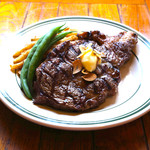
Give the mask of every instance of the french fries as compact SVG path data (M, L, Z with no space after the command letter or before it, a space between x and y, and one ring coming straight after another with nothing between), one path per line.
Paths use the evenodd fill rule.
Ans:
M25 60L27 57L32 47L34 46L35 42L33 43L33 42L27 45L23 48L22 49L15 52L15 54L13 54L13 59L14 57L13 63L14 64L10 65L11 71L14 72L15 72L16 69L17 71L17 72L21 70Z
M24 63L24 61L22 61L16 64L10 65L11 71L14 72L16 71L14 70L21 70L22 67Z
M78 39L77 35L73 34L69 35L71 36L66 36L66 37L59 41L59 43L62 43L69 40L72 41L77 40Z
M41 38L39 38L35 36L35 37L30 40L32 41L37 41Z
M24 61L28 55L30 51L30 49L28 50L24 51L26 52L20 53L22 54L15 59L14 60L13 62L14 64L19 63L22 61Z
M13 56L13 58L15 58L19 56L25 51L32 48L33 47L35 43L31 43L29 44L20 50L16 52Z
M10 65L10 68L12 72L15 72L16 69L18 75L19 73L20 75L20 72L23 66L24 62L26 59L30 51L35 44L37 40L38 41L39 39L40 38L35 36L34 38L31 38L31 43L27 45L23 48L17 51L13 54L13 58L14 58L13 63L14 64ZM66 37L59 41L54 45L50 49L46 54L46 56L48 52L49 53L52 49L52 48L56 47L56 45L69 40L72 41L76 40L78 39L77 34L78 33L73 33L75 32L68 34ZM66 28L65 31L76 31L76 30L68 28Z

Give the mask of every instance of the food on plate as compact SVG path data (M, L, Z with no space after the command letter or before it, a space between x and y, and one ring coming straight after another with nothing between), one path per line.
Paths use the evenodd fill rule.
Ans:
M40 38L35 37L31 40L35 44L30 44L21 50L15 53L13 57L15 58L14 63L15 64L11 66L11 70L21 70L21 74L20 76L21 82L21 86L25 94L28 98L33 99L33 103L43 105L49 106L60 110L71 111L81 111L81 112L97 107L104 102L107 97L112 96L116 94L118 90L118 85L121 79L120 76L120 68L130 59L132 55L132 51L135 47L137 43L137 35L132 32L121 32L115 36L108 36L104 34L99 31L79 32L78 34L74 32L69 28L63 28L62 30L63 25L54 28L47 34ZM22 63L20 66L16 65Z
M12 72L18 71L17 72L20 77L20 72L23 66L24 62L26 59L31 49L40 38L35 36L34 38L31 38L31 43L26 45L25 47L17 51L13 54L13 59L14 57L13 64L11 65L10 66ZM52 46L50 50L47 53L46 51L45 57L49 52L50 51L51 51L52 48L56 46L54 45L56 45L68 40L73 41L71 40L76 40L78 39L77 34L76 32L73 32L69 34L61 40L60 40L53 45ZM64 28L64 31L75 31L74 29L66 28Z
M44 54L46 53L48 49L58 41L62 39L67 35L73 32L74 31L69 31L63 32L61 32L67 28L61 28L65 25L60 25L62 26L57 26L52 28L49 32L40 38L34 45L30 51L30 52L27 57L25 61L21 70L20 78L21 82L21 86L25 94L28 98L32 99L32 95L31 93L32 89L33 81L35 70L38 66L40 63L42 59ZM24 50L20 50L19 53L23 51L28 48L24 48ZM12 70L12 68L14 67L10 66Z
M29 44L20 50L19 50L12 56L15 58L21 55L25 52L27 51L25 50L30 50L35 44L36 43L31 43Z
M11 71L15 72L15 70L21 70L22 66L23 68L24 61L21 61L21 62L13 64L14 65L10 65Z
M36 78L34 84L34 93L33 100L34 104L38 104L45 105L58 109L69 111L85 111L97 107L102 103L103 103L108 96L112 96L116 94L120 80L120 73L119 68L125 64L129 60L132 55L132 51L137 43L137 35L132 32L122 32L115 36L107 36L103 34L99 31L92 31L88 32L84 32L78 35L78 40L72 41L66 41L62 43L57 45L48 55L45 61L41 63L39 67L36 70ZM85 56L88 60L88 66L96 62L96 67L91 67L88 71L88 67L84 67L87 65L82 62L82 56ZM90 62L90 56L95 58ZM89 52L87 57L87 52Z

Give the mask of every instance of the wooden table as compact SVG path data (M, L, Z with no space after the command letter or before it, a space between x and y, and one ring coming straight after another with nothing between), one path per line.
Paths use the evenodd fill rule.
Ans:
M150 112L138 119L130 123L117 127L109 129L93 131L66 131L49 128L38 125L30 122L18 116L11 111L0 101L0 150L49 150L57 149L86 150L94 149L107 150L146 150L150 149ZM78 15L91 16L100 17L109 19L126 24L139 31L145 35L146 37L150 39L150 0L134 0L130 1L126 0L104 0L106 1L100 0L74 0L76 1L70 0L54 0L50 2L47 0L37 0L30 2L30 0L23 2L21 0L17 2L8 2L6 0L0 3L0 42L6 38L11 33L15 31L32 23L36 22L40 20L51 18L59 16Z

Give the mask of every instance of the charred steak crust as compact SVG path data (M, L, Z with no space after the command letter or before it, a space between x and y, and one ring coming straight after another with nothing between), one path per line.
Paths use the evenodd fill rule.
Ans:
M67 111L84 111L99 106L108 96L112 96L116 93L118 89L118 85L120 81L120 73L119 68L126 62L130 59L132 52L131 52L135 46L137 42L137 35L132 32L122 32L115 36L106 36L98 31L94 31L90 32L83 32L82 34L78 34L79 40L73 41L67 41L61 44L57 45L57 47L53 49L53 51L49 53L47 59L43 62L40 65L36 70L36 79L34 83L34 89L35 93L33 102L36 104L46 105L55 108ZM98 74L97 75L97 79L92 82L87 82L81 78L81 73L76 73L78 74L73 75L73 67L72 63L76 58L80 54L79 45L83 45L87 46L90 43L92 43L92 47L98 51L103 52L106 56L102 60L102 64L98 65L94 73Z

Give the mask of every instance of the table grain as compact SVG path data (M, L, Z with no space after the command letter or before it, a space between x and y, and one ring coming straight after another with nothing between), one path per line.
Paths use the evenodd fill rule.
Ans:
M129 150L150 150L150 112L146 114L142 117L136 120L126 124L116 127L108 129L92 131L68 131L49 128L39 125L35 124L24 119L15 114L6 107L0 99L0 150L69 150ZM59 16L73 16L77 15L86 16L92 16L104 18L109 19L126 24L135 29L139 31L143 34L150 39L150 0L134 0L130 1L126 0L92 0L50 0L30 0L24 1L20 0L16 1L10 1L4 0L0 2L0 44L12 33L26 26L41 20L52 18Z

